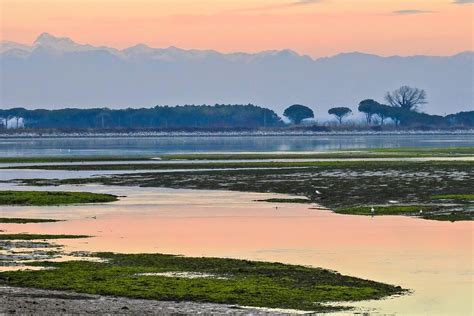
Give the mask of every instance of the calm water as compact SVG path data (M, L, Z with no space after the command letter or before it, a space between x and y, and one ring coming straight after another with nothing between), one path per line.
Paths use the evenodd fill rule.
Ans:
M1 215L7 217L55 218L68 220L63 222L18 225L1 224L0 229L9 232L88 234L96 237L88 239L58 241L66 244L66 250L166 253L200 256L231 257L309 265L327 268L346 274L398 285L413 290L413 294L379 301L366 301L355 304L360 311L373 314L448 315L471 315L473 311L473 222L438 222L405 217L384 217L344 216L320 209L312 209L307 205L288 205L258 202L253 201L281 195L216 191L177 190L156 188L85 186L35 187L17 187L10 183L0 183L0 189L65 190L104 192L124 196L120 201L109 204L53 207L1 207ZM412 146L429 147L474 146L474 135L428 135L370 136L204 137L98 138L58 138L0 139L0 156L115 155L149 155L182 152L262 152L285 151L328 151L344 149L387 148ZM0 171L0 179L42 177L65 178L107 173L95 171L80 172L25 170Z
M249 136L215 137L129 137L93 138L89 137L79 138L66 137L60 138L0 138L0 156L43 156L52 155L56 156L65 155L150 155L167 153L218 152L264 152L287 151L329 151L347 149L383 148L410 147L416 146L425 147L474 146L474 134L459 134L457 135L362 135L352 136L348 135L310 136Z
M127 195L119 201L105 205L92 205L57 207L2 207L2 215L10 217L36 217L69 219L65 222L18 225L4 224L0 227L8 232L25 232L56 234L89 234L96 238L58 241L66 244L66 250L111 251L133 253L141 252L241 258L317 266L339 271L344 274L395 284L414 290L413 294L379 301L363 301L355 304L359 310L382 315L472 315L473 279L473 222L440 222L404 217L373 217L339 215L323 209L310 209L310 205L280 204L257 202L253 200L274 197L283 197L282 195L217 191L176 190L155 188L106 187L90 185L86 187L69 186L38 189L45 190L82 190ZM0 188L12 188L12 184L1 184ZM25 189L20 186L12 189Z

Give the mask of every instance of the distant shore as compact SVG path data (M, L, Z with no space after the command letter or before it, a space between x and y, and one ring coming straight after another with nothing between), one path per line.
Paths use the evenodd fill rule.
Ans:
M45 138L76 137L78 138L83 137L224 137L247 136L316 136L320 135L324 136L367 135L460 135L474 135L474 129L452 130L387 130L383 131L365 130L313 131L315 130L260 130L238 131L146 131L142 130L132 131L82 131L78 132L38 131L16 131L0 132L0 138L34 138L41 137Z

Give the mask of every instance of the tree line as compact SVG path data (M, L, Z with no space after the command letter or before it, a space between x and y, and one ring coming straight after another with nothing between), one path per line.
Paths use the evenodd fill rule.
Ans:
M81 109L73 108L54 110L29 110L22 108L15 108L7 110L0 110L0 117L5 119L12 118L21 118L25 128L32 128L45 129L49 128L64 129L191 129L207 128L212 129L243 128L277 127L283 125L279 116L272 110L250 104L246 105L217 105L212 106L206 105L188 105L171 107L167 106L157 106L152 108L126 109L116 109L103 108Z
M184 129L188 130L199 129L241 129L274 128L285 127L286 123L272 110L251 104L243 105L229 105L217 104L213 106L208 105L156 106L152 108L124 109L96 108L88 109L69 108L56 110L29 110L22 108L16 108L5 110L0 110L0 126L17 128L21 127L35 129L63 129L67 130L84 129L160 129L169 130ZM396 127L411 128L417 128L427 127L442 128L454 126L474 127L474 111L469 111L443 116L426 114L419 111L419 107L427 103L427 95L424 90L407 86L403 86L393 91L386 93L385 98L386 104L370 99L363 100L359 103L357 109L365 116L365 125L381 127L389 122ZM315 117L313 110L307 106L299 104L294 104L285 109L283 115L292 125L299 125L304 121ZM349 107L332 107L327 113L335 117L339 125L343 125L345 119L353 113ZM315 125L315 122L310 120L309 124Z

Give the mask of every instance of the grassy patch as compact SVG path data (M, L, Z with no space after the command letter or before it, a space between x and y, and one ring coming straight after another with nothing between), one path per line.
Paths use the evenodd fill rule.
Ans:
M0 223L8 223L17 224L36 223L45 223L54 222L58 222L61 220L49 219L43 219L23 218L0 218Z
M341 214L358 215L368 215L372 216L389 215L401 215L418 216L424 219L442 221L449 221L453 222L458 221L468 221L473 220L473 214L472 210L464 209L460 210L450 211L448 207L441 205L385 205L383 206L374 206L374 212L372 212L371 207L355 207L338 209L334 212Z
M472 221L473 219L473 212L467 211L451 211L453 212L436 213L432 213L426 214L422 217L425 219L443 221L449 221L453 222L460 221Z
M30 165L0 168L1 169L30 169L53 170L86 171L103 171L144 170L170 170L174 169L185 170L208 169L259 169L266 168L270 169L283 168L301 168L324 167L340 167L353 168L364 167L368 168L373 167L386 167L386 168L416 164L449 165L455 163L452 161L376 161L370 159L361 161L345 160L323 161L246 161L244 160L236 162L205 162L187 163L179 162L162 164L156 163L145 163L135 164L131 163L121 164L79 164L57 165ZM457 164L473 164L468 161L456 161Z
M474 147L421 148L419 147L403 147L399 148L392 148L345 150L334 152L291 153L280 152L274 153L237 153L215 154L172 154L159 156L165 160L224 160L263 159L302 159L351 158L386 158L409 157L430 157L434 156L441 157L446 157L474 155ZM43 157L39 156L37 157L0 157L0 163L43 163L66 162L94 162L117 161L144 161L154 158L150 156L62 156Z
M332 271L322 269L276 263L256 262L243 260L210 258L194 258L156 254L123 254L99 253L94 255L107 260L103 263L83 262L75 261L55 263L51 262L43 262L38 265L57 268L52 270L4 272L0 274L0 282L7 285L67 290L85 293L123 296L139 298L162 300L208 302L260 307L285 308L318 311L328 311L342 308L324 306L320 303L339 301L352 301L383 298L389 295L405 293L400 287L342 275ZM153 276L141 276L136 274L160 272L194 272L218 275L226 275L227 279L205 278L188 279L177 277Z
M79 164L57 165L30 165L1 168L4 169L30 169L53 170L86 171L101 171L105 170L109 171L136 170L166 170L177 169L184 170L207 169L247 169L251 168L255 169L262 168L289 168L322 166L343 165L356 165L364 162L358 161L293 161L289 162L283 161L247 161L244 160L236 162L200 162L192 163L179 162L162 164L156 163L145 163L135 164L131 163L121 164Z
M19 234L0 234L0 240L35 240L56 239L69 239L88 238L92 236L82 235L66 235L68 234L61 235L39 234L25 234L21 233Z
M50 191L0 191L0 205L36 206L64 205L67 204L90 203L101 203L117 201L117 197L110 194L101 194L86 192L66 192L62 191L58 192Z
M343 151L339 152L330 152L300 153L250 153L252 154L244 153L216 154L179 154L161 156L162 159L167 160L244 160L253 160L276 159L320 159L343 158L362 158L379 157L378 154L365 151Z
M431 205L388 205L384 206L373 206L375 212L372 212L372 206L356 207L338 209L334 212L342 214L361 215L402 215L411 214L413 215L420 214L420 210L423 210L423 213L436 211L439 207Z
M320 159L343 158L399 158L403 157L407 158L414 157L448 157L474 155L474 147L431 148L409 147L401 147L401 148L344 150L335 152L290 153L281 152L273 153L237 153L215 154L173 154L161 156L162 159L171 160L236 160L251 159L255 160L262 159Z
M299 203L306 204L311 203L311 201L305 198L294 198L290 199L280 198L269 198L271 199L255 200L258 202L262 202L281 203Z
M0 163L44 163L67 162L84 162L117 161L137 161L148 160L152 157L128 156L119 156L121 157L113 156L77 156L69 157L55 156L51 157L0 157Z
M442 199L455 200L470 201L474 201L474 194L445 194L443 195L434 195L430 197L433 199L437 199L435 200Z
M370 152L387 154L388 153L410 154L414 154L420 156L424 155L439 156L443 156L474 155L474 147L467 146L465 147L442 147L438 148L424 147L407 147L391 148L387 148L369 149Z

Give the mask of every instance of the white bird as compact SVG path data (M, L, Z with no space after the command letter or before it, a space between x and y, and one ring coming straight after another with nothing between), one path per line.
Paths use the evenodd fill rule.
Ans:
M318 190L316 190L315 193L319 195L323 194Z
M374 207L371 207L371 213L375 213L375 211Z
M419 212L421 214L423 214L423 210L421 208Z

